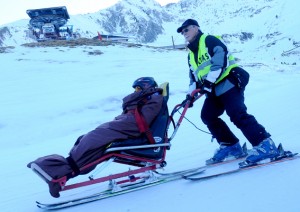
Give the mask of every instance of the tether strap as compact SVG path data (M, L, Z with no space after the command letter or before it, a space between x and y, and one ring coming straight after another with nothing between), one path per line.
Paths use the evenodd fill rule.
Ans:
M73 158L70 156L66 158L66 159L74 173L75 177L76 176L80 174L80 170Z
M146 122L143 116L140 112L138 108L138 106L135 110L135 114L134 112L136 122L137 122L138 127L141 133L145 133L148 139L151 144L155 144L156 143L150 130L149 127Z

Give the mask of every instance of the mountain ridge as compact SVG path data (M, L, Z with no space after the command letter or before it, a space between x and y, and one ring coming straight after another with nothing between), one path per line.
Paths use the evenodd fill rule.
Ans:
M82 37L87 38L91 38L96 36L98 32L102 34L111 34L127 36L131 37L136 43L160 46L176 44L182 44L185 42L182 36L175 31L185 19L190 18L196 19L199 22L201 30L206 33L222 35L226 42L231 44L232 50L237 52L241 51L238 46L242 43L248 50L253 52L262 50L272 52L275 58L282 57L282 53L295 49L291 55L299 57L300 36L297 32L297 21L295 21L299 16L297 9L300 3L290 0L281 1L279 0L237 0L234 5L220 0L213 1L205 0L182 0L177 3L172 3L162 6L153 0L121 0L116 4L106 9L93 13L76 15L72 15L68 23L74 26ZM29 19L14 22L0 28L0 46L18 45L35 41L29 36L28 29Z

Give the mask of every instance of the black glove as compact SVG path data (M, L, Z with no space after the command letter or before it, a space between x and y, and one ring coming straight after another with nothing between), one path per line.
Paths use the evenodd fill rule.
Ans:
M204 80L204 81L201 87L200 88L200 93L202 94L211 93L214 83L211 82L207 80Z
M190 101L189 108L193 107L194 96L193 98L192 96L188 94L187 96L186 94L186 99L180 104L184 107L186 105L187 101Z

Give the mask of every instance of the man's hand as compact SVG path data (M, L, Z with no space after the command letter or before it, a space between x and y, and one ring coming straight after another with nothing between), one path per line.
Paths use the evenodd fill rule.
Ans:
M188 94L187 96L186 94L186 98L181 104L184 108L188 100L189 102L190 100L189 108L193 107L194 96L193 98L192 96Z
M188 94L191 95L191 94L196 88L196 82L193 82L193 83L189 85L189 87Z
M200 93L202 94L211 93L214 83L211 82L207 80L204 80L204 82L201 87L200 89Z

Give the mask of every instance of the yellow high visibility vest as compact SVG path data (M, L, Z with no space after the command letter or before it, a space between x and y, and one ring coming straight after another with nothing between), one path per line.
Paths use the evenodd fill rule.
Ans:
M205 42L207 35L203 34L200 38L199 42L198 53L198 65L196 62L194 56L194 54L191 50L189 53L189 61L194 71L194 75L197 76L200 83L204 83L203 82L210 70L211 65L211 58L207 50L207 48ZM222 79L223 79L230 73L231 69L238 66L235 62L234 58L230 53L227 58L227 60L228 60L226 69L216 81L215 84L219 83ZM220 39L222 37L218 36L214 36Z

